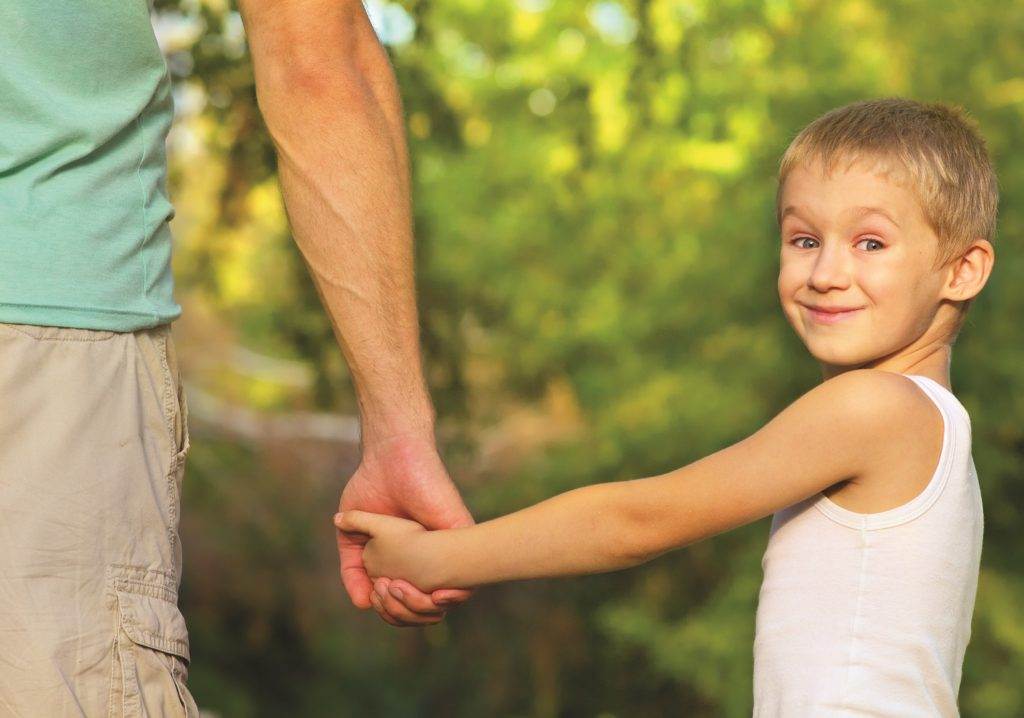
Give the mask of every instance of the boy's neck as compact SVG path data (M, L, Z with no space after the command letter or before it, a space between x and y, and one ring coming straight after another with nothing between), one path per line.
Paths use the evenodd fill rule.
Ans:
M951 391L950 372L952 347L945 342L908 348L894 354L882 357L859 366L837 366L822 364L823 381L842 373L859 368L872 368L896 373L918 375L930 378Z

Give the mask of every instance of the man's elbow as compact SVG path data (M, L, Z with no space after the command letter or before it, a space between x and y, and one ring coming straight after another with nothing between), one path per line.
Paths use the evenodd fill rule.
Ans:
M368 90L366 70L351 59L317 50L284 52L272 58L266 58L257 72L257 100L262 110L267 103L283 102L290 103L318 100L337 99L346 103L369 102L373 96Z
M270 135L279 138L308 135L310 126L320 127L341 125L349 128L363 125L358 118L374 116L378 111L376 107L377 100L361 70L352 64L318 59L313 55L300 58L283 58L276 60L272 68L264 68L264 75L257 80L256 93L257 104Z
M265 19L253 33L251 48L256 81L257 99L261 106L283 102L290 104L309 100L338 99L348 105L372 100L368 87L374 74L390 68L379 68L381 51L373 30L358 3L334 3L321 14L282 13L274 16L273 23Z

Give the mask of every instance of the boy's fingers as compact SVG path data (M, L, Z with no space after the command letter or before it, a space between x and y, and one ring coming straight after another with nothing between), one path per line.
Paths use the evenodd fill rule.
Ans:
M370 513L357 510L348 510L334 515L334 523L337 528L343 531L353 533L360 533L372 535L373 528L376 524L376 516Z

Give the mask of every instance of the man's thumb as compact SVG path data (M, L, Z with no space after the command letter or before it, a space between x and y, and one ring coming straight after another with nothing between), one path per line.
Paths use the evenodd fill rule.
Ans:
M450 491L442 491L436 494L425 497L422 502L408 502L405 507L410 513L413 519L429 530L445 529L467 527L475 524L475 520L454 485L449 483Z

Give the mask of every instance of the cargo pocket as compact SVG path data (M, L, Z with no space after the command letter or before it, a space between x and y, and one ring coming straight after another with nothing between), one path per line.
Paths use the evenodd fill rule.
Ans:
M109 585L115 608L115 628L111 675L109 716L113 718L164 717L168 716L193 718L199 715L197 705L185 685L190 661L186 623L176 604L176 583L170 574L138 567L114 566L109 571Z

